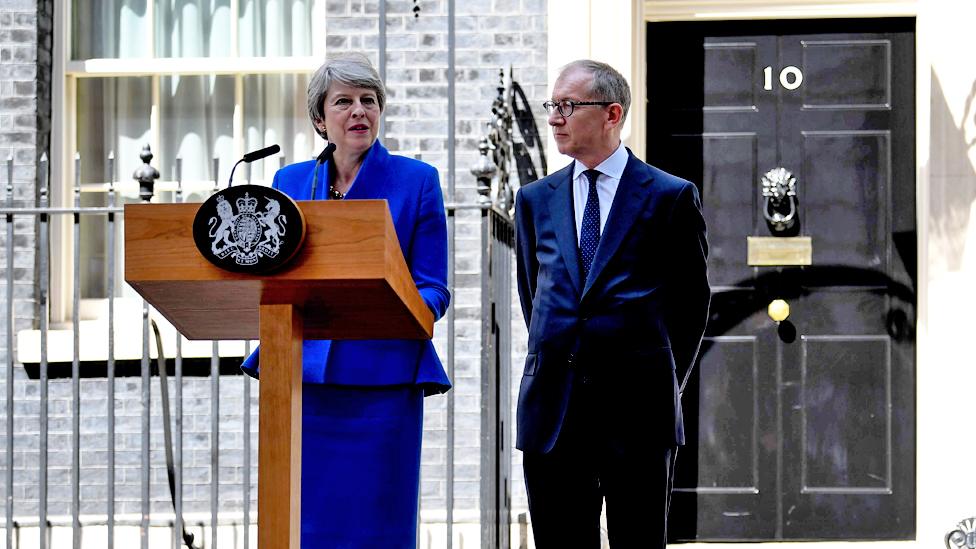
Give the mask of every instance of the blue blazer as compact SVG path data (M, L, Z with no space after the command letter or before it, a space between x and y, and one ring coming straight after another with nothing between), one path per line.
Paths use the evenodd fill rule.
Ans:
M641 162L628 150L629 158L619 184L587 280L581 278L571 179L573 164L519 190L516 200L517 278L522 309L528 328L528 348L517 407L517 447L525 451L548 453L555 444L565 416L575 375L594 375L612 396L603 414L611 423L608 429L668 445L684 444L684 431L679 392L696 358L707 318L710 293L706 272L707 245L699 195L695 185Z
M446 312L450 299L447 283L447 235L445 211L437 170L424 162L390 154L377 139L368 152L346 199L385 199L388 203L402 253L422 298L437 320ZM414 384L422 386L428 395L447 391L451 384L430 340L346 340L305 340L303 347L303 382L363 386L381 386ZM297 200L325 199L328 187L328 162L320 165L314 198L311 193L315 164L313 160L286 166L276 173L273 186ZM243 362L241 369L257 378L259 349Z

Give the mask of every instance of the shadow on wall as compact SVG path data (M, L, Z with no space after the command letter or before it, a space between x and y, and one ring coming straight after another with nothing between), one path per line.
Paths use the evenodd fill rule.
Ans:
M942 272L960 271L967 262L976 265L976 228L973 217L976 213L976 170L969 155L976 146L976 81L966 97L962 118L958 125L954 119L947 98L937 74L933 71L931 77L931 141L939 145L931 148L929 186L929 255L933 278ZM967 239L972 249L966 250Z

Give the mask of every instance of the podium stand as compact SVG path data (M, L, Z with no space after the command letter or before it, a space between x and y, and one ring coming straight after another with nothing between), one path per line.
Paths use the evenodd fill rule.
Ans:
M359 200L355 201L298 201L306 220L306 239L297 256L281 270L262 276L234 273L214 267L196 249L191 231L199 204L131 204L125 206L125 280L188 339L261 339L258 501L258 548L263 549L299 549L301 507L302 339L431 339L434 318L417 291L401 253L386 200Z

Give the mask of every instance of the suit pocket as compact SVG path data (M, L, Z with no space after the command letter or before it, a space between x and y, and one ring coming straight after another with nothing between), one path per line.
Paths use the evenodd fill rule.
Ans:
M538 353L529 353L527 356L525 361L524 372L523 372L525 376L534 376L536 372L537 368L538 360Z

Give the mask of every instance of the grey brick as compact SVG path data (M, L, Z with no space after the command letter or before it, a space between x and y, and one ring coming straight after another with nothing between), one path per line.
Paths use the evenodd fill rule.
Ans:
M0 34L0 40L16 44L23 44L33 42L37 37L37 32L33 29L11 29L6 37Z
M464 0L463 2L459 2L456 8L456 15L471 15L477 16L492 12L491 11L492 5L492 0Z
M405 62L410 66L417 66L430 65L445 66L447 63L447 51L409 51L405 53Z
M527 16L505 16L493 15L484 17L479 19L479 29L483 31L490 31L494 32L503 31L513 31L524 30L531 27L531 17Z
M523 32L521 36L522 45L527 48L533 49L540 48L545 48L547 41L547 35L543 32ZM545 80L541 81L545 83Z
M8 64L4 65L0 65L0 78L21 79L33 78L36 74L36 66L32 64ZM12 54L10 48L0 47L0 60L6 61L10 61Z
M18 110L25 111L33 109L35 103L33 97L4 97L0 99L0 109L14 111ZM8 143L21 143L21 141L15 140Z
M510 46L519 44L520 33L496 33L494 36L494 46Z
M445 79L446 73L446 69L420 69L418 72L419 82L441 82Z
M16 63L31 63L35 61L36 57L36 49L32 46L20 46L12 48L12 55L11 60Z
M327 48L331 49L336 48L342 48L346 46L347 40L347 36L337 35L328 35L326 38L326 44Z
M459 49L482 49L491 47L492 43L492 36L490 33L478 32L465 32L456 34L456 47Z
M493 13L517 13L519 10L519 0L493 0Z
M349 13L349 0L326 0L326 11L328 15L344 15Z
M32 13L17 13L13 15L13 25L17 26L22 27L32 28L36 26L37 20L36 16ZM9 16L11 14L5 14ZM4 24L2 21L0 24Z
M375 32L376 27L376 23L375 19L369 18L345 17L338 17L330 19L328 23L330 32L345 31L371 31Z

